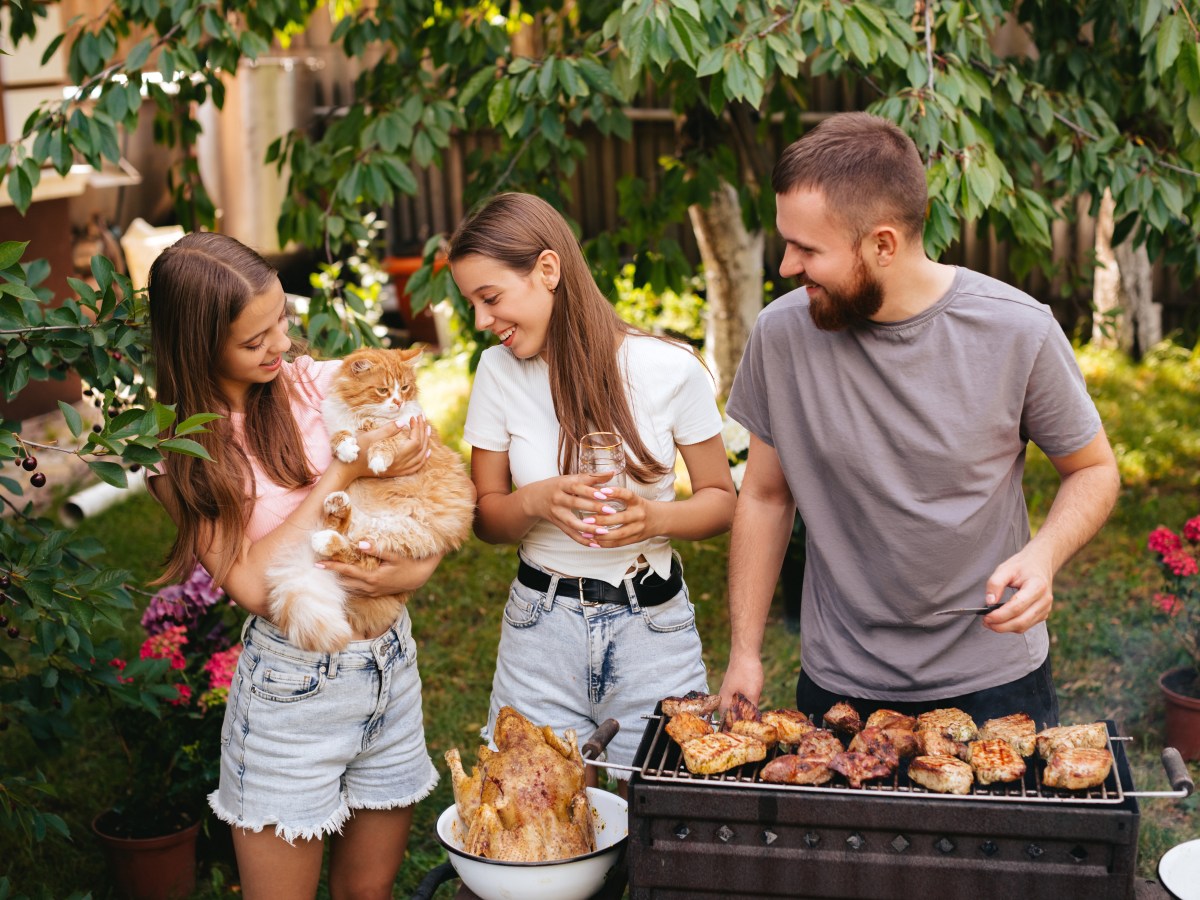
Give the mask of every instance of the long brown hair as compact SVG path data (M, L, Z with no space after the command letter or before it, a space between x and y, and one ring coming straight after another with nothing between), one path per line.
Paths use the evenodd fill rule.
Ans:
M158 401L176 407L177 423L199 412L217 412L226 416L208 424L209 432L187 435L205 448L213 461L168 452L160 468L179 511L178 530L161 582L182 580L205 548L199 546L204 534L219 535L222 555L212 577L220 584L240 552L255 492L251 455L274 483L292 488L310 484L313 478L290 406L294 388L285 370L269 383L251 385L245 400L245 424L240 443L229 419L229 405L216 380L220 356L233 324L249 301L272 288L278 274L260 255L229 236L212 233L191 233L164 250L151 266L148 287L152 354Z
M672 462L656 459L637 432L617 352L622 336L649 334L621 320L595 283L580 246L563 216L544 200L533 195L512 192L495 195L460 225L450 240L448 259L452 262L474 254L493 260L522 276L529 276L543 251L553 250L560 259L560 278L556 287L547 336L549 378L553 405L559 424L559 468L562 473L574 472L578 444L583 435L597 430L620 433L625 443L628 474L641 484L651 484L669 471ZM582 378L579 373L579 360L589 360L589 372ZM682 343L650 334L671 343Z

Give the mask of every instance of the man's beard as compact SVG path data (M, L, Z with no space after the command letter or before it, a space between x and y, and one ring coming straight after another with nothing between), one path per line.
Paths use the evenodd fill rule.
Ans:
M810 292L809 314L815 326L824 331L841 331L851 327L858 328L864 326L883 305L883 286L869 274L860 254L856 261L854 283L847 291L835 292L822 285L822 297L814 298ZM802 279L805 287L811 284L807 279Z

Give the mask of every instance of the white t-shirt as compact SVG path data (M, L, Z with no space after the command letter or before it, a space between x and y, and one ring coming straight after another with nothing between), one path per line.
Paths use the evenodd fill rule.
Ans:
M559 424L552 403L548 364L540 358L520 360L502 345L484 351L474 381L464 431L465 440L476 449L508 453L510 471L516 488L561 474L558 465ZM622 343L618 355L635 424L648 449L664 464L673 466L677 446L705 441L721 431L721 419L715 403L713 381L690 348L642 335L630 335ZM555 525L542 519L524 537L520 550L527 560L543 568L577 577L597 578L616 585L641 554L659 576L668 577L671 566L670 541L662 536L619 548L589 548L574 542ZM648 500L673 501L675 474L670 471L655 483L645 486L629 478L627 487Z

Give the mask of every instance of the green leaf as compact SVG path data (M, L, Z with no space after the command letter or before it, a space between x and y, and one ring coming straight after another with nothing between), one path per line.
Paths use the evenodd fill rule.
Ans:
M159 446L163 448L189 456L210 460L211 458L203 446L189 439L184 438L182 439L170 439L161 442Z
M1139 22L1139 34L1142 39L1146 38L1157 24L1160 15L1162 10L1162 0L1144 0L1144 4L1141 18Z
M29 243L28 241L5 241L0 243L0 271L7 270L20 260Z
M223 415L212 413L198 413L189 417L176 428L174 433L177 438L190 433L208 431L203 427L209 422L223 418Z
M78 437L82 431L82 420L78 412L69 404L60 400L58 405L62 413L73 436Z
M1157 73L1161 76L1165 75L1178 56L1187 27L1182 17L1176 13L1167 18L1158 32L1155 62Z
M105 291L111 286L113 277L115 273L115 268L113 264L107 257L98 254L92 257L91 262L91 270L100 290Z
M507 116L511 99L512 85L510 79L504 78L497 82L489 94L487 105L488 120L491 125L498 126Z
M131 50L126 58L125 67L127 71L140 70L147 60L152 49L153 45L151 39L147 37L137 43Z
M99 478L107 483L119 488L124 488L128 487L126 471L121 465L111 462L99 460L88 461L88 466Z
M496 78L496 68L489 66L473 75L459 93L458 100L459 105L464 108L482 91L487 84Z

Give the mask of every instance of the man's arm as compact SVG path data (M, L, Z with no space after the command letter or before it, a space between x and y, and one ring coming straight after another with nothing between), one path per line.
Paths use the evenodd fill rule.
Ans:
M752 434L746 469L734 516L728 572L728 587L731 629L731 649L729 665L721 687L722 709L727 707L736 690L757 704L763 688L761 647L770 605L794 522L795 506L774 448Z
M1115 504L1120 484L1116 461L1102 426L1095 438L1083 448L1065 456L1050 458L1062 480L1046 520L1034 538L1020 551L997 567L987 581L985 602L989 605L1001 596L1005 587L1018 588L1017 593L998 610L987 615L982 622L997 633L1022 633L1050 616L1053 602L1052 588L1054 575L1065 562L1097 533Z

